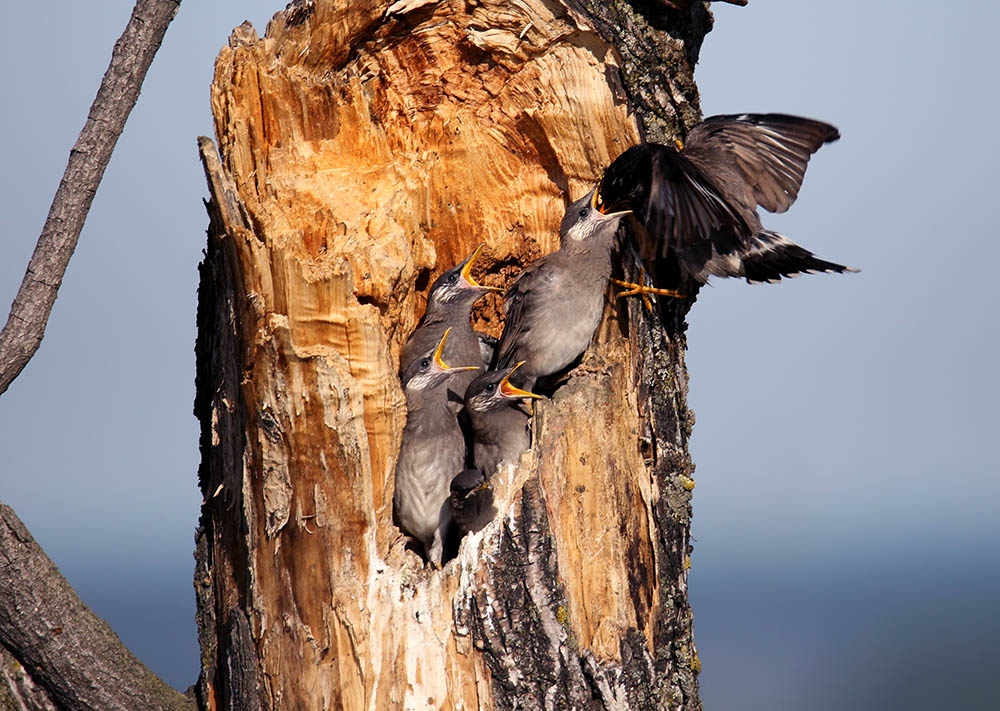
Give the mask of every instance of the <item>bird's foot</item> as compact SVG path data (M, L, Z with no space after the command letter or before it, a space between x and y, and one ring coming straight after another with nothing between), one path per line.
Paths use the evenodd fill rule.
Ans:
M650 286L640 283L629 282L616 279L609 280L614 284L625 287L627 289L617 294L617 298L637 295L641 295L645 306L648 310L652 311L652 305L648 295L652 294L681 299L686 298L686 295L677 290L667 289ZM643 268L640 272L639 281L643 282L645 273Z

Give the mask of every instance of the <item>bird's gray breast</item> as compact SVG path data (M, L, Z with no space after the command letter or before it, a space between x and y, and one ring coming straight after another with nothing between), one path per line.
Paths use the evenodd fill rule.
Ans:
M425 542L431 540L439 523L442 504L448 499L451 479L464 468L465 442L457 422L445 406L440 404L449 418L442 417L439 413L430 414L434 421L429 425L421 423L423 412L409 413L396 468L394 502L399 523L408 533Z
M564 255L542 274L527 317L531 336L519 357L527 361L526 367L536 374L552 374L564 368L575 360L588 346L601 319L607 283L610 275L610 255L586 253L582 255Z
M473 460L477 468L488 476L492 475L501 463L516 463L521 453L530 446L530 440L527 428L529 416L516 406L509 406L482 415L470 413L474 431Z

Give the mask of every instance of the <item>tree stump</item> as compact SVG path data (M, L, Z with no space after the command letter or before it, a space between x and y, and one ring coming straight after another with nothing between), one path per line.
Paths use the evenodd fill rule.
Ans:
M682 14L663 7L647 17L625 4L596 8L568 0L359 2L316 0L294 3L274 17L261 39L248 24L236 29L218 58L211 96L219 150L205 137L199 143L211 193L208 245L199 292L196 411L202 426L200 483L204 496L195 575L202 660L200 703L205 709L698 709L698 666L686 593L691 489L683 331L687 302L662 303L649 313L638 299L618 305L609 291L605 318L583 364L550 400L536 403L532 449L496 478L497 519L462 542L458 557L439 571L423 565L392 521L393 473L406 413L397 371L400 347L422 315L427 291L436 276L484 243L477 280L502 287L528 262L558 247L557 228L567 202L588 190L613 158L646 134L663 139L699 117L691 70L711 18L702 4ZM477 328L499 334L500 302L487 296L473 313Z

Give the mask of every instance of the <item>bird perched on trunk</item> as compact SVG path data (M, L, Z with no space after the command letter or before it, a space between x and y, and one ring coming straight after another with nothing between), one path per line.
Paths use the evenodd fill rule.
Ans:
M560 371L570 364L586 349L601 319L606 288L611 274L611 250L620 219L628 210L606 214L597 209L597 187L569 205L560 227L560 249L535 261L521 272L507 290L504 305L506 317L504 330L497 346L493 369L509 368L522 361L526 363L518 375L521 386L530 391L538 378Z
M803 272L840 272L857 270L819 259L781 234L763 229L756 206L775 212L785 211L796 199L810 156L822 145L840 138L836 128L820 121L777 114L745 114L707 118L690 131L686 145L640 144L627 150L607 168L598 187L569 206L560 229L561 249L530 264L509 287L504 306L507 318L494 361L495 368L527 360L521 383L530 390L536 379L560 371L575 360L587 347L600 321L606 282L610 275L610 252L621 215L631 211L658 245L660 254L674 257L683 276L699 285L710 276L743 276L749 281L774 281ZM631 290L624 294L647 292L684 298L685 292L617 281Z
M648 143L630 147L606 169L599 187L597 205L604 212L630 209L659 246L660 256L673 255L683 276L697 284L704 284L710 276L743 277L749 282L773 282L805 272L841 272L857 270L819 258L779 233L764 229L757 211L758 205L771 212L785 212L797 198L810 156L826 143L839 140L839 131L832 125L815 120L779 114L746 114L709 117L692 128L685 143L677 142L677 147ZM677 297L686 296L682 290L649 290Z
M492 476L500 464L516 462L520 454L531 445L527 426L531 416L519 407L519 403L525 398L541 398L533 393L516 387L509 382L510 377L524 362L520 362L513 367L487 372L476 377L470 385L465 395L465 407L471 424L473 439L473 464L488 477Z
M450 503L453 517L456 525L463 536L467 533L479 531L495 518L497 511L494 505L494 496L486 476L477 469L466 469L454 478L450 485Z
M464 261L440 275L430 289L425 314L420 324L407 340L402 349L400 361L400 374L404 373L407 367L433 349L445 331L451 328L451 335L442 358L451 363L480 364L480 369L490 360L481 341L482 336L473 330L470 321L470 311L473 304L483 295L491 291L503 291L498 288L478 284L471 275L473 263L480 250L481 245ZM466 388L476 375L471 371L454 376L449 382L452 402L460 403Z
M435 346L410 363L404 372L403 380L408 412L395 472L395 488L393 500L395 518L401 529L422 543L428 560L435 565L442 564L443 544L452 520L449 498L451 479L464 468L466 456L465 439L455 414L447 405L447 383L461 373L478 370L480 365L450 367L441 357L450 332L447 328Z

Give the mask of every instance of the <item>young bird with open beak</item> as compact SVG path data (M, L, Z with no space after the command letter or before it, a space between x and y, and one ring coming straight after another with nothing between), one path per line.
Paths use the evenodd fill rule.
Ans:
M516 387L510 383L510 377L523 363L511 367L478 375L466 392L465 405L473 433L473 464L489 479L501 464L516 463L521 453L531 445L528 427L530 415L518 406L522 400L541 396Z
M445 331L451 329L451 335L442 358L448 363L479 364L481 370L488 360L484 355L479 334L473 330L470 321L470 312L473 305L480 297L491 291L498 292L502 289L478 284L471 275L474 260L481 250L481 245L467 259L439 276L430 289L425 314L419 326L409 337L403 347L400 360L400 373L404 372L409 365L433 349ZM466 388L475 376L475 372L469 371L456 376L449 381L452 401L460 403Z
M395 519L402 530L422 543L427 560L434 565L441 566L444 540L452 521L449 499L450 483L454 476L464 468L466 453L465 440L454 411L448 405L448 382L461 374L478 370L480 365L450 366L442 357L451 329L446 329L435 346L411 362L404 371L402 378L407 404L407 417L395 471L395 487L393 502Z
M560 249L535 261L522 271L507 290L504 306L506 317L505 327L497 348L494 368L499 370L523 361L525 365L518 375L519 383L529 391L538 379L561 371L575 361L587 348L601 319L607 286L611 273L611 252L619 223L626 210L606 214L597 208L597 187L568 206L560 228Z

